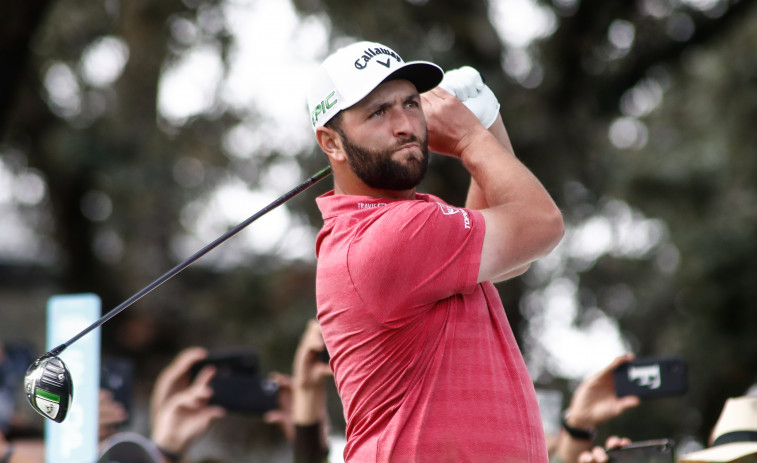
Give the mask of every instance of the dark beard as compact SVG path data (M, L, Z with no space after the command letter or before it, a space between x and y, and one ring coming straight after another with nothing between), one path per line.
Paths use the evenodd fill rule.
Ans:
M358 177L369 187L380 190L402 191L414 188L424 179L427 170L429 158L427 140L427 132L420 141L416 136L412 135L398 143L395 147L383 150L376 150L355 144L346 136L342 130L337 128L343 143L349 166ZM412 142L418 142L422 151L422 160L410 160L404 165L392 159L392 155L399 147Z

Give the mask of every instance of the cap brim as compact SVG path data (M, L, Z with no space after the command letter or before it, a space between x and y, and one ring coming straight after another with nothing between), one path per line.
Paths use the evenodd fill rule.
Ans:
M414 61L407 63L397 70L388 75L384 81L400 79L404 79L413 83L419 93L423 93L432 89L439 85L443 79L444 73L442 69L436 65L432 63L424 61Z
M679 463L695 463L699 462L710 463L727 463L750 455L757 454L757 442L738 442L734 443L726 444L711 447L703 450L680 456L678 460Z

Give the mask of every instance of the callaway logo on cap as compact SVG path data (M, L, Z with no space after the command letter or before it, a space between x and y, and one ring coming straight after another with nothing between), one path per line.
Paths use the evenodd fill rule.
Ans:
M443 70L433 63L422 61L405 62L395 51L379 43L363 41L341 48L324 60L312 80L308 94L308 103L313 129L322 126L342 110L353 106L384 81L394 79L406 79L414 84L420 94L439 85L443 77Z

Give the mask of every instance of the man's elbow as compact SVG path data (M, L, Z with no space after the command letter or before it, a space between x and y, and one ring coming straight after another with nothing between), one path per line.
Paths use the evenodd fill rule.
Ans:
M532 263L527 263L517 268L492 279L492 282L495 283L511 279L518 277L522 275L528 271Z
M551 232L552 238L551 245L548 252L552 252L562 240L565 235L565 222L563 221L562 212L556 205L550 217L548 226Z
M544 244L542 256L549 254L554 250L561 241L565 233L565 227L562 212L555 205L544 217L544 222L542 226Z

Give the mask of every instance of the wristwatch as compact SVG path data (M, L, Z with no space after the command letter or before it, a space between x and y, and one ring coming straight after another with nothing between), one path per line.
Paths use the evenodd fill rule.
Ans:
M566 432L573 438L579 440L586 440L590 441L593 440L596 434L596 430L592 430L588 429L580 428L570 426L567 422L567 418L569 414L567 411L561 416L561 425Z

